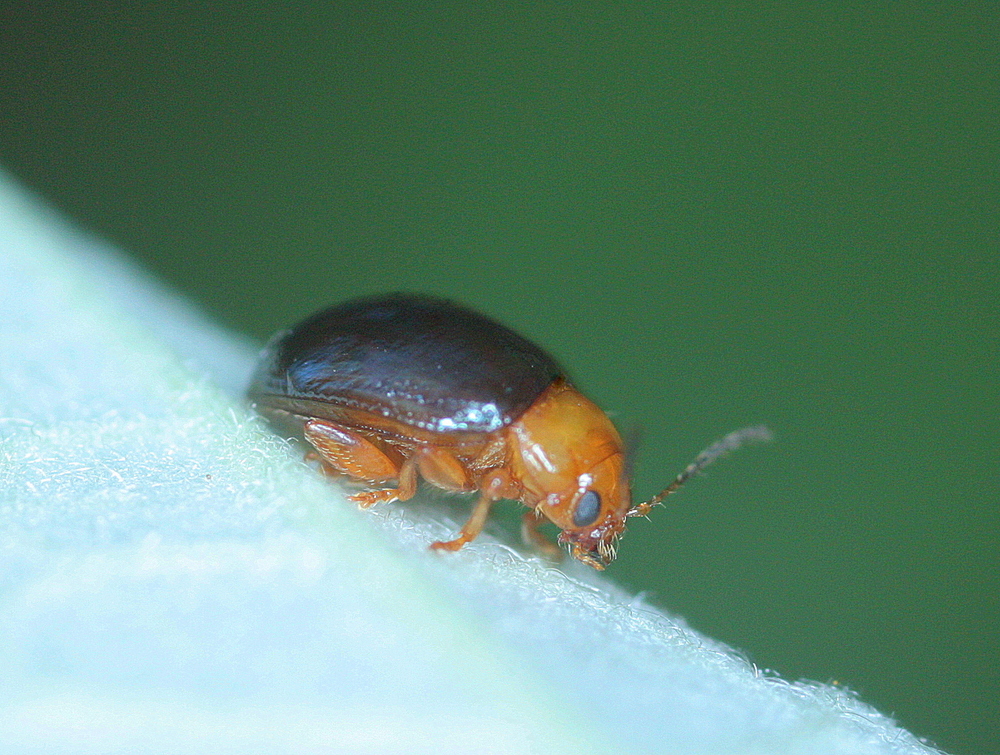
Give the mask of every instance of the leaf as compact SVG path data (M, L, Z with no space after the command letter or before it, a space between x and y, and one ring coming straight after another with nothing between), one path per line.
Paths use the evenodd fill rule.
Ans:
M759 672L745 659L656 610L580 564L553 565L487 536L456 554L430 553L426 544L455 530L448 508L431 500L361 512L254 417L239 395L254 358L252 345L208 322L195 308L149 279L120 254L76 230L0 174L0 616L0 741L9 753L324 752L364 753L777 752L921 753L931 750L844 690L824 685L787 683Z

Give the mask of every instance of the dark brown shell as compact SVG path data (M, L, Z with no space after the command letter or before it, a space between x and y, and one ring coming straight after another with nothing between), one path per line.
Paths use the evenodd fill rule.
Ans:
M553 359L541 349L496 321L449 301L420 295L391 294L348 302L313 315L290 330L277 334L265 350L249 392L250 399L267 408L283 410L302 416L336 418L335 408L366 412L426 431L455 434L495 432L518 419L550 384L564 374Z

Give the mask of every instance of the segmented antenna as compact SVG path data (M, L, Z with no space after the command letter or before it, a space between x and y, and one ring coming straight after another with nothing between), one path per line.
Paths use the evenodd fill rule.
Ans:
M670 485L647 501L632 507L626 514L630 517L647 515L654 506L658 505L668 496L673 493L692 477L716 460L750 442L764 442L772 440L773 435L765 425L756 425L733 431L701 452L674 480Z

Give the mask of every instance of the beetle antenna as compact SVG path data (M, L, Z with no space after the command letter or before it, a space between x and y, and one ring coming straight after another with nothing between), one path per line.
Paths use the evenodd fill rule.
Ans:
M774 436L765 425L756 425L733 431L704 450L678 475L670 485L647 501L632 507L626 514L630 517L647 515L654 506L661 504L666 497L673 493L691 478L718 459L750 442L764 442L772 440Z

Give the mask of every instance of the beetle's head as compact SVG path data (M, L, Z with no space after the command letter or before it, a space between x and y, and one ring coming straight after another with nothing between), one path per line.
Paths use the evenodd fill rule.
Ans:
M717 459L747 443L771 440L771 432L763 425L748 427L732 432L707 448L662 491L643 503L632 506L625 450L621 438L608 418L598 407L563 381L551 385L511 428L514 440L512 467L524 490L524 501L562 529L558 542L568 546L573 557L597 569L603 569L614 560L616 540L623 533L627 518L646 515L688 480Z
M623 533L630 502L629 486L624 470L624 456L617 452L578 476L576 489L560 497L562 505L551 508L543 504L542 511L562 529L558 539L560 543L568 546L573 557L597 569L603 569L615 559L617 538Z
M594 404L566 384L554 384L512 428L517 449L514 462L517 475L526 491L525 501L561 529L559 542L568 546L573 557L601 570L615 559L615 540L623 531L631 500L622 439L607 416Z

